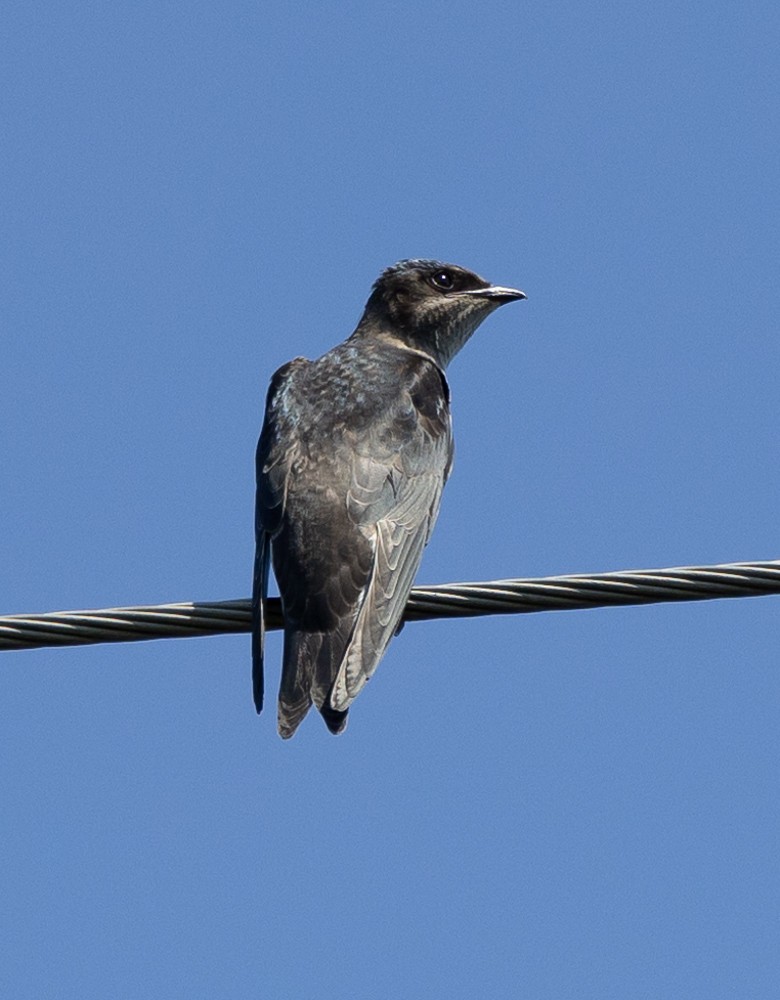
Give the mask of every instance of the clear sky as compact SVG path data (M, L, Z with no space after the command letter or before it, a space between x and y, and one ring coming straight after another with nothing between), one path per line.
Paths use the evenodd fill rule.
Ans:
M529 293L488 320L450 368L458 458L419 578L426 583L779 558L778 367L780 12L777 3L254 4L14 2L4 16L0 80L3 120L0 298L0 612L11 613L248 596L253 548L253 454L269 375L293 355L317 356L350 333L378 271L402 256L440 256ZM7 998L473 998L775 998L780 974L778 941L780 597L409 625L397 639L336 740L313 714L289 744L278 740L273 709L255 717L246 636L0 654L0 992ZM278 685L279 636L270 640L270 688Z

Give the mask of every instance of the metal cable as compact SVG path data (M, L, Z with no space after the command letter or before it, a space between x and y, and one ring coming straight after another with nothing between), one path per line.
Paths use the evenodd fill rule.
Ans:
M403 616L406 621L560 610L780 594L780 560L771 561L595 574L441 585L413 588ZM171 604L69 612L0 616L0 650L173 638L248 632L251 621L250 600ZM265 623L269 629L281 629L283 622L279 599L268 600Z

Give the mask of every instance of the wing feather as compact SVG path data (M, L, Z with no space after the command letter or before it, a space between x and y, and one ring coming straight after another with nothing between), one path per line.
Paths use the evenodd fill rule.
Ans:
M254 703L258 714L262 711L264 696L264 659L265 631L264 614L268 588L272 533L277 530L283 513L290 468L295 453L284 445L283 423L280 412L289 375L306 360L299 358L286 364L276 372L271 381L266 400L265 418L256 453L255 557L252 596L252 682Z
M392 464L383 464L373 457L362 463L358 458L349 497L353 500L350 512L356 515L362 508L363 524L372 544L374 556L370 576L355 623L352 636L334 681L330 696L330 706L339 711L346 711L375 671L398 627L426 545L438 514L442 492L451 459L451 435L447 418L446 433L431 436L421 421L415 435L399 454L393 456ZM359 494L367 492L366 482L371 482L372 503ZM372 514L386 505L386 509L374 522ZM393 495L391 503L386 497L388 483ZM382 474L384 490L378 485Z
M253 609L252 624L252 679L254 704L258 715L262 711L264 694L264 650L265 630L264 615L269 573L270 551L270 539L266 532L259 530L257 534L253 584L252 605Z

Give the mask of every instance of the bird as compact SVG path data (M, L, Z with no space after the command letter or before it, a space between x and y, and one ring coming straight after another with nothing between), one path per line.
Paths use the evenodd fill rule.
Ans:
M264 682L264 611L272 562L280 594L284 620L283 666L278 702L278 735L290 739L313 703L333 735L344 731L350 706L375 671L393 636L400 630L404 608L439 509L443 489L453 465L453 438L446 367L482 322L500 305L527 297L521 290L492 284L461 266L425 259L405 259L384 270L374 284L362 315L350 337L314 361L299 356L281 367L271 378L256 456L256 539L252 607L253 696L257 713L262 711Z

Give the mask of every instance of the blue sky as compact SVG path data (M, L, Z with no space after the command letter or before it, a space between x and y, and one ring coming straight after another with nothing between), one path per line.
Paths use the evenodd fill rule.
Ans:
M490 318L451 366L457 465L419 579L425 583L778 558L777 445L780 71L777 4L577 4L14 4L6 18L0 74L3 107L0 450L0 611L7 613L247 596L252 562L253 455L269 375L293 355L317 356L351 332L376 274L401 256L441 256L529 294ZM288 745L276 737L273 710L257 719L251 701L247 636L0 654L0 982L5 997L466 998L776 997L778 977L778 598L413 624L396 640L338 740L313 715Z

